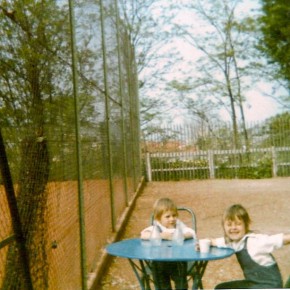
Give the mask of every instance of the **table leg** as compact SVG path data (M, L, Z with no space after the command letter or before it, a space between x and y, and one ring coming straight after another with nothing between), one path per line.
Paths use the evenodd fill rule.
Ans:
M152 268L152 265L147 265L147 261L139 260L139 265L136 264L132 259L128 259L138 281L141 288L141 290L151 290L150 283L150 274L148 274L146 269L146 265L150 268ZM188 274L192 277L193 281L192 290L203 289L202 278L206 269L206 267L208 263L208 261L196 261L189 270ZM153 281L155 281L154 277L153 276ZM155 282L154 284L155 288L156 288ZM155 272L153 268L153 273Z
M137 279L142 290L151 290L149 277L147 271L146 272L146 267L144 263L144 261L140 260L139 261L140 266L135 263L134 263L132 259L128 259L133 270Z
M204 274L208 261L196 261L194 263L189 271L189 275L192 277L193 281L192 289L194 290L199 289L203 289L202 278Z

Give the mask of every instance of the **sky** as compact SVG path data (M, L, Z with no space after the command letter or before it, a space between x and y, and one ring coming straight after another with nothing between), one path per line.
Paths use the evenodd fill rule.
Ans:
M244 111L247 121L252 122L258 121L262 121L270 117L282 112L280 105L274 99L264 94L271 94L272 88L271 84L266 83L261 81L256 87L246 93L247 101L244 105ZM178 71L182 71L186 70L186 66L187 62L193 61L193 47L182 42L176 40L171 44L176 47L185 60L181 66L176 68L175 73L170 74L170 78L179 78L179 74ZM241 14L250 14L253 9L258 8L259 2L258 0L244 0L239 10ZM186 11L178 16L177 21L181 23L182 21L186 22L191 23L196 20L192 18L192 14L187 15ZM176 122L179 123L183 121L183 116L179 110L175 110L174 114L176 115ZM230 120L230 115L221 109L220 114L221 118L225 120L225 121ZM187 2L187 0L179 0L183 3Z
M264 96L257 90L254 90L252 94L248 94L248 106L245 107L246 120L251 121L255 121L264 120L272 116L273 116L282 111L278 103L272 98ZM264 90L267 90L267 84L261 84Z
M269 96L265 96L264 92L268 94L272 91L272 85L267 83L261 82L257 87L247 92L247 101L244 107L244 111L247 121L251 122L262 121L283 111L279 103ZM192 60L192 47L184 45L184 43L174 43L178 48L185 59ZM221 117L223 120L230 121L230 115L221 109ZM181 122L178 119L177 122ZM178 76L178 74L175 75Z

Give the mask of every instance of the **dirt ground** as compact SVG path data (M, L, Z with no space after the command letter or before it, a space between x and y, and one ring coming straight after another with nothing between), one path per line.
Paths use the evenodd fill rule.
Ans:
M208 237L212 238L222 236L221 217L225 209L229 206L235 203L240 203L246 207L252 220L252 230L256 230L262 233L272 234L283 232L290 232L290 178L277 178L275 179L251 180L217 180L195 181L163 182L156 182L148 183L137 201L136 206L128 223L123 239L128 238L139 237L140 231L148 225L153 203L157 198L164 197L169 197L175 201L178 206L187 206L193 209L197 218L197 231L199 238ZM122 258L114 258L113 262L110 266L107 273L102 282L101 290L119 290L140 289L139 285L127 260ZM213 289L216 284L230 280L243 278L242 273L235 256L222 260L209 262L203 278L203 284L205 289ZM273 253L279 265L284 281L290 276L290 245L287 245Z

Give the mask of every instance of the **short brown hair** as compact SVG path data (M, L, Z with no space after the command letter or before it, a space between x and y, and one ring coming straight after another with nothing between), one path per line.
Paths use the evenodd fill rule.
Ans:
M245 226L246 233L247 233L251 230L249 229L251 222L251 220L247 211L242 205L238 204L233 204L235 205L230 206L224 213L222 222L224 226L224 224L226 220L230 220L232 221L236 219L237 217L240 221L241 220L244 222Z
M171 199L167 198L159 198L154 204L153 210L153 215L155 220L160 220L161 217L163 213L167 211L171 211L174 212L178 217L178 212L177 207L173 201Z

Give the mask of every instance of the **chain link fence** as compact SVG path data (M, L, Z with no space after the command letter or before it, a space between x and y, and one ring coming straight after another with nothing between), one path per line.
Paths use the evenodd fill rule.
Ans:
M7 171L0 176L0 289L87 289L92 284L89 279L98 267L103 253L103 248L112 234L116 232L120 219L134 197L142 179L142 172L140 148L138 88L134 50L125 24L119 16L116 0L101 1L49 1L45 3L34 1L24 7L23 0L3 4L0 22L4 30L0 38L2 52L0 58L2 70L0 77L1 86L0 103L1 127L5 148L0 154L7 157L13 184L13 192L6 192ZM27 283L27 278L18 248L19 243L25 246L31 283ZM13 220L19 213L23 240L13 226ZM6 196L15 194L18 208L11 207Z

